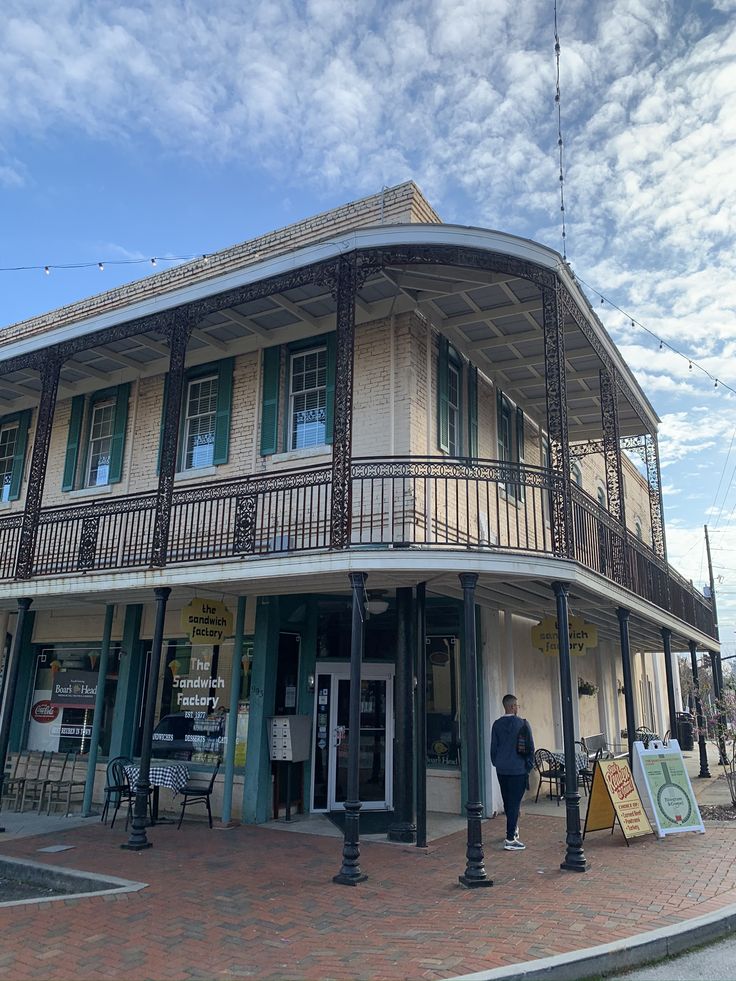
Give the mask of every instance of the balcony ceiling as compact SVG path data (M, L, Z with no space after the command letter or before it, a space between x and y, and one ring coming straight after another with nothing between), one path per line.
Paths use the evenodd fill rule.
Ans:
M546 429L545 367L540 289L527 279L479 269L439 265L390 265L370 276L357 295L356 319L359 326L373 320L415 311L447 336L450 342L542 427ZM211 313L195 326L188 348L188 365L201 363L331 331L335 322L335 302L327 289L311 284ZM165 371L168 364L168 350L163 335L150 331L132 337L110 340L79 352L64 362L60 375L59 399ZM575 322L565 322L568 415L571 442L602 438L599 357ZM3 414L37 404L41 383L35 369L25 369L0 376L0 410ZM651 426L623 392L618 404L621 436L640 435Z

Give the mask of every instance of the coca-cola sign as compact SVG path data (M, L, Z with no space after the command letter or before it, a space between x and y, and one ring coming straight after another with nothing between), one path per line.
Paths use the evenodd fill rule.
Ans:
M60 708L52 703L50 700L41 700L33 704L31 711L31 718L38 723L50 723L56 719L60 712Z

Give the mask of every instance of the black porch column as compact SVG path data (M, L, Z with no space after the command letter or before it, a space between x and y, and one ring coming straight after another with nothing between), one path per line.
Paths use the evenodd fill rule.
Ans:
M668 703L670 738L677 738L677 724L674 682L671 646L671 631L667 628L661 628L663 644Z
M552 537L553 551L555 555L572 557L574 553L572 510L570 482L570 455L569 451L565 361L564 326L558 286L542 288L547 424L551 465L555 481L551 497Z
M462 708L465 718L467 765L468 799L466 803L467 825L466 870L458 879L465 887L492 886L493 882L488 876L485 868L481 824L483 805L480 799L480 767L478 737L478 712L475 591L478 575L474 573L461 573L459 577L463 590L464 634L464 703Z
M337 270L335 378L332 459L330 548L342 549L349 547L352 514L351 497L351 471L353 390L356 277L355 254L340 257Z
M575 739L569 637L568 585L564 583L554 582L553 589L556 597L559 656L560 684L562 700L562 719L565 762L566 838L566 852L564 860L560 865L561 869L579 872L586 872L589 866L584 853L580 821L580 796L578 792L577 765L575 750Z
M615 370L604 367L599 372L601 400L604 460L608 506L611 514L622 526L622 530L626 527L622 472L618 404L618 383ZM625 535L612 535L612 557L615 581L627 585L630 580L627 567L627 552Z
M412 642L412 588L396 589L397 625L397 642L395 688L395 727L396 739L394 797L394 820L388 829L388 838L393 841L414 843L416 831L414 808L414 660Z
M350 573L352 593L352 617L348 740L347 797L344 806L346 813L344 835L342 865L339 873L333 877L333 881L340 884L355 885L369 878L360 870L359 815L362 804L359 797L361 683L361 667L364 642L365 592L366 573Z
M426 716L427 655L426 650L426 585L423 581L416 586L416 630L417 686L416 713L416 777L417 847L427 847L426 757L427 733Z
M167 562L169 530L179 443L179 431L184 379L186 350L191 327L180 319L176 319L166 328L170 351L170 358L162 432L159 465L159 476L152 544L151 568L163 568Z
M713 688L716 706L717 743L719 751L719 765L725 765L728 763L724 735L726 724L723 701L723 688L720 667L720 655L712 650L708 652L710 658L713 683Z
M44 354L39 369L41 384L41 392L23 515L17 554L15 578L21 580L30 579L33 573L37 535L54 413L57 395L60 370L62 361L58 351L53 349Z
M18 608L17 619L11 647L5 664L4 697L3 701L0 705L2 712L0 719L0 800L2 795L10 734L12 715L16 694L24 627L26 614L32 603L32 598L20 598L17 600ZM4 832L5 828L0 826L0 832ZM4 636L1 641L6 642Z
M691 664L693 677L694 697L697 725L699 734L698 738L700 762L699 778L711 778L709 768L705 735L705 727L700 696L699 677L699 672L697 660L697 645L696 641L690 641L689 645L691 658Z
M152 843L147 840L146 831L148 800L150 786L149 781L150 765L158 680L167 601L171 591L169 587L154 588L156 603L156 613L148 678L146 702L144 712L141 752L139 771L130 836L128 842L122 845L123 849L140 850L150 847Z
M633 679L632 675L629 636L629 625L630 611L624 608L617 608L617 614L619 622L624 693L629 764L633 767L633 744L635 740L635 732L636 728L633 692Z

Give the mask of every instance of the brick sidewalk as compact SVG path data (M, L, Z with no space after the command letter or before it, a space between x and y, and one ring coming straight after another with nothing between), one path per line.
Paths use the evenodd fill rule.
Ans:
M443 978L544 957L631 936L716 910L736 901L736 828L708 823L706 835L687 834L639 840L627 848L620 833L597 832L585 843L592 870L583 875L558 870L564 851L564 822L555 817L524 817L525 853L508 853L501 850L502 820L484 823L487 866L495 881L494 888L467 891L456 882L464 867L464 833L437 840L428 850L364 842L361 862L370 879L354 889L330 882L340 863L340 840L247 827L219 831L190 821L178 833L172 825L152 830L154 848L137 854L119 849L124 833L94 823L50 836L0 843L2 854L145 881L151 886L137 893L0 909L0 979L202 979L217 978L370 979ZM73 844L75 849L51 855L38 853L38 848L55 843Z

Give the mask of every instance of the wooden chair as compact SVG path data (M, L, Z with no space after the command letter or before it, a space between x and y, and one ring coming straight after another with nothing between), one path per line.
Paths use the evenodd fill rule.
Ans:
M30 753L26 750L19 753L9 754L6 761L5 770L0 807L4 806L6 802L15 811L19 811Z
M541 748L535 751L534 762L540 778L535 799L535 804L538 800L539 794L543 781L547 781L550 786L550 797L555 796L559 807L562 780L564 779L564 769L548 750ZM552 791L554 785L554 795Z
M36 790L40 794L43 780L48 766L48 759L46 751L31 750L28 754L20 799L16 810L23 810L27 799L34 803Z
M47 814L51 814L51 807L59 803L65 803L66 807L65 816L68 816L71 810L72 803L82 802L84 795L87 758L83 758L73 752L70 759L67 774L63 779L47 785Z
M48 785L62 779L66 768L69 754L54 751L48 754L44 763L37 777L33 779L26 779L21 806L21 810L25 810L25 803L28 799L32 805L37 805L40 813L43 809L44 799Z
M177 830L181 828L185 808L193 804L200 803L205 803L208 816L209 828L212 829L212 817L210 803L210 799L220 764L219 758L217 764L212 774L208 783L188 783L180 792L183 796L181 812Z

